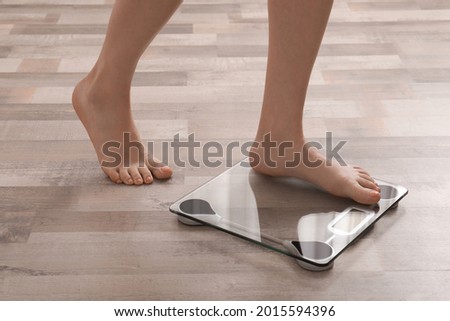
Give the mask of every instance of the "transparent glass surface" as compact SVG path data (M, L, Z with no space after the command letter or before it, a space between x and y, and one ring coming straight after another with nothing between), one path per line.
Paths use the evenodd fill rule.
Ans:
M293 178L270 177L256 173L249 167L246 159L230 169L206 183L171 205L170 210L174 213L195 222L205 224L246 239L318 267L328 265L351 243L378 220L385 212L407 194L406 188L380 180L376 180L382 190L382 198L378 204L369 206L362 205L350 200L333 196L306 182Z

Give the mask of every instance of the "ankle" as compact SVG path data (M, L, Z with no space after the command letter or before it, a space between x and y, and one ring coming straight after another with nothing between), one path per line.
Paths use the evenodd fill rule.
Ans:
M303 147L305 145L306 141L302 130L297 126L297 128L291 129L287 126L283 128L264 129L260 127L257 132L255 140L257 142L267 142L274 143L278 145L285 143L291 143L292 146Z
M115 84L104 75L99 74L93 69L85 78L81 80L77 86L83 92L85 97L89 103L95 106L110 106L108 107L119 106L122 108L129 107L130 95L130 86L123 84Z

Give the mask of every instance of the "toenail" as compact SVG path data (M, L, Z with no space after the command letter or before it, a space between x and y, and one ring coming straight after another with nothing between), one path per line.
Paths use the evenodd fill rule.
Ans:
M133 183L133 180L132 179L128 179L128 183Z
M121 180L117 180L116 182L117 184L121 184L123 182Z
M159 170L162 172L166 172L170 171L170 167L166 166L162 166L164 167L160 167Z

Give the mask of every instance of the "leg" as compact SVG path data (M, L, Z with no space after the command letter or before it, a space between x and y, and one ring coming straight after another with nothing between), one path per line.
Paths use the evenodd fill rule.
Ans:
M255 142L262 142L266 134L270 133L271 139L278 146L283 142L292 142L293 148L285 149L286 153L281 156L278 148L271 148L267 155L267 149L261 146L253 148L252 152L257 156L258 162L254 158L253 166L256 171L273 176L294 176L311 182L321 187L334 195L351 198L361 203L370 204L378 202L380 198L379 189L368 173L359 167L343 166L325 159L316 149L308 147L305 140L303 130L303 109L308 85L313 66L324 34L332 6L333 0L268 0L269 18L269 49L265 92L260 122ZM287 168L286 161L293 158L294 152L298 153L302 152L302 159L308 159L308 164L303 161L298 166ZM276 161L276 166L269 166L267 156ZM306 166L312 164L316 166Z
M140 142L139 134L132 117L130 105L130 95L131 83L138 61L146 48L182 2L182 0L117 0L113 9L104 43L97 62L90 72L76 87L73 94L73 104L76 112L85 127L92 142L103 170L113 182L139 185L145 183L150 184L154 177L162 179L170 177L172 173L171 169L145 153L144 159L138 156L143 153L136 148L124 149L124 134L128 135L131 141ZM109 160L102 150L104 144L112 141L119 142L121 147L116 152L122 157L119 165L106 165ZM130 160L129 164L123 164L126 158Z

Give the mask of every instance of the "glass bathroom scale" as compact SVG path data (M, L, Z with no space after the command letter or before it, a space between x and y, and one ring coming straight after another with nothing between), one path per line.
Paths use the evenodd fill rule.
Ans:
M370 228L390 209L396 206L409 191L404 187L375 179L381 190L381 200L375 205L362 205L351 200L334 196L307 182L295 178L266 176L252 171L247 158L177 201L170 206L170 211L176 214L181 222L190 225L206 225L256 243L296 259L300 266L309 270L319 271L331 268L335 259L351 244L361 236Z

